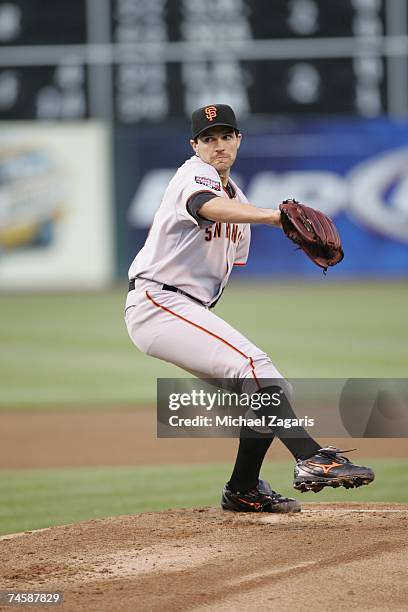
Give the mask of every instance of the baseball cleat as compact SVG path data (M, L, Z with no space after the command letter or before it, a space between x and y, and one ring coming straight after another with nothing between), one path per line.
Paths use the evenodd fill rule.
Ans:
M328 486L335 488L341 487L352 488L371 483L375 479L374 472L370 468L353 464L349 459L341 455L342 452L347 452L331 446L319 450L315 455L308 459L297 461L294 471L294 488L302 492L312 491L316 493Z
M228 482L225 486L222 494L221 507L225 510L237 512L257 512L280 513L286 513L301 512L301 507L298 501L292 498L288 498L281 495L272 490L268 482L260 479L256 488L247 493L233 492L229 487Z

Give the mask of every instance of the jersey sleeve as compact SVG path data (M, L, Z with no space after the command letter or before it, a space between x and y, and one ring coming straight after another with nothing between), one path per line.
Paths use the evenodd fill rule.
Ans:
M237 247L234 263L234 266L242 266L246 264L248 259L250 243L250 226L251 225L247 224Z
M190 167L185 170L180 178L181 182L180 189L180 200L177 206L177 212L180 218L190 221L200 227L206 227L214 222L199 217L199 211L188 205L196 194L202 193L214 197L218 197L222 196L222 187L219 175L216 170L207 164L198 162L199 163L192 163Z
M207 227L212 226L214 222L200 215L200 210L203 205L214 197L214 193L207 191L202 191L194 193L188 200L186 205L187 210L191 216L195 219L200 227Z

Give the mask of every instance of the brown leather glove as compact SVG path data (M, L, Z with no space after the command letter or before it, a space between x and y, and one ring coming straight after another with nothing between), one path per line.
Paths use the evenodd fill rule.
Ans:
M327 271L328 266L333 266L340 262L344 256L339 235L335 226L331 219L319 211L304 205L291 198L282 202L279 207L281 214L281 220L282 228L286 236L305 252L308 257L317 265Z

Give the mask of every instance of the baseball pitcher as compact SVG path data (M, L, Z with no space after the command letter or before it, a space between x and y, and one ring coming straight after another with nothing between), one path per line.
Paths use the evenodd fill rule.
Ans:
M170 362L203 379L232 379L242 382L242 389L274 394L278 387L283 393L285 414L294 417L286 382L268 355L212 311L227 283L233 267L245 265L249 253L251 223L262 223L281 230L324 270L342 260L343 255L340 239L332 221L322 213L293 200L284 201L278 209L262 209L250 204L243 193L230 177L230 171L235 161L242 139L233 110L228 105L214 104L196 110L192 116L192 133L190 143L194 153L177 171L168 185L144 246L137 255L129 269L129 291L126 302L125 320L130 337L138 349L149 355ZM255 435L244 425L241 430L236 462L230 478L222 491L222 509L241 512L300 512L300 504L294 499L285 497L274 491L267 482L259 478L261 466L274 437L272 433ZM303 428L299 427L289 437L278 429L276 433L296 459L294 486L299 491L318 491L327 486L351 488L372 482L375 476L370 468L354 465L333 446L322 448Z

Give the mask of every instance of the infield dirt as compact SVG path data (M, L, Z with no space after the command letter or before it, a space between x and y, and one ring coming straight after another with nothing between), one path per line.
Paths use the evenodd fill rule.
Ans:
M305 504L302 513L290 515L235 515L213 508L203 508L152 513L98 520L0 538L0 590L49 591L64 591L64 604L55 608L74 612L143 611L160 612L212 610L226 612L261 610L306 611L314 610L349 611L406 611L408 598L407 561L408 537L408 507L404 505L370 504L334 504L327 505Z
M217 508L184 509L103 519L0 537L0 591L64 592L64 604L53 609L74 612L190 612L282 611L309 612L313 610L336 612L360 611L375 612L406 612L408 599L408 504L311 504L302 500L302 513L290 515L251 515L226 513ZM119 408L115 410L31 411L0 412L0 468L38 468L70 466L233 461L237 440L156 440L154 410ZM406 440L347 440L365 456L406 457ZM277 443L270 458L282 459L290 457L282 445ZM0 605L1 612L13 608ZM35 605L37 611L50 609Z

